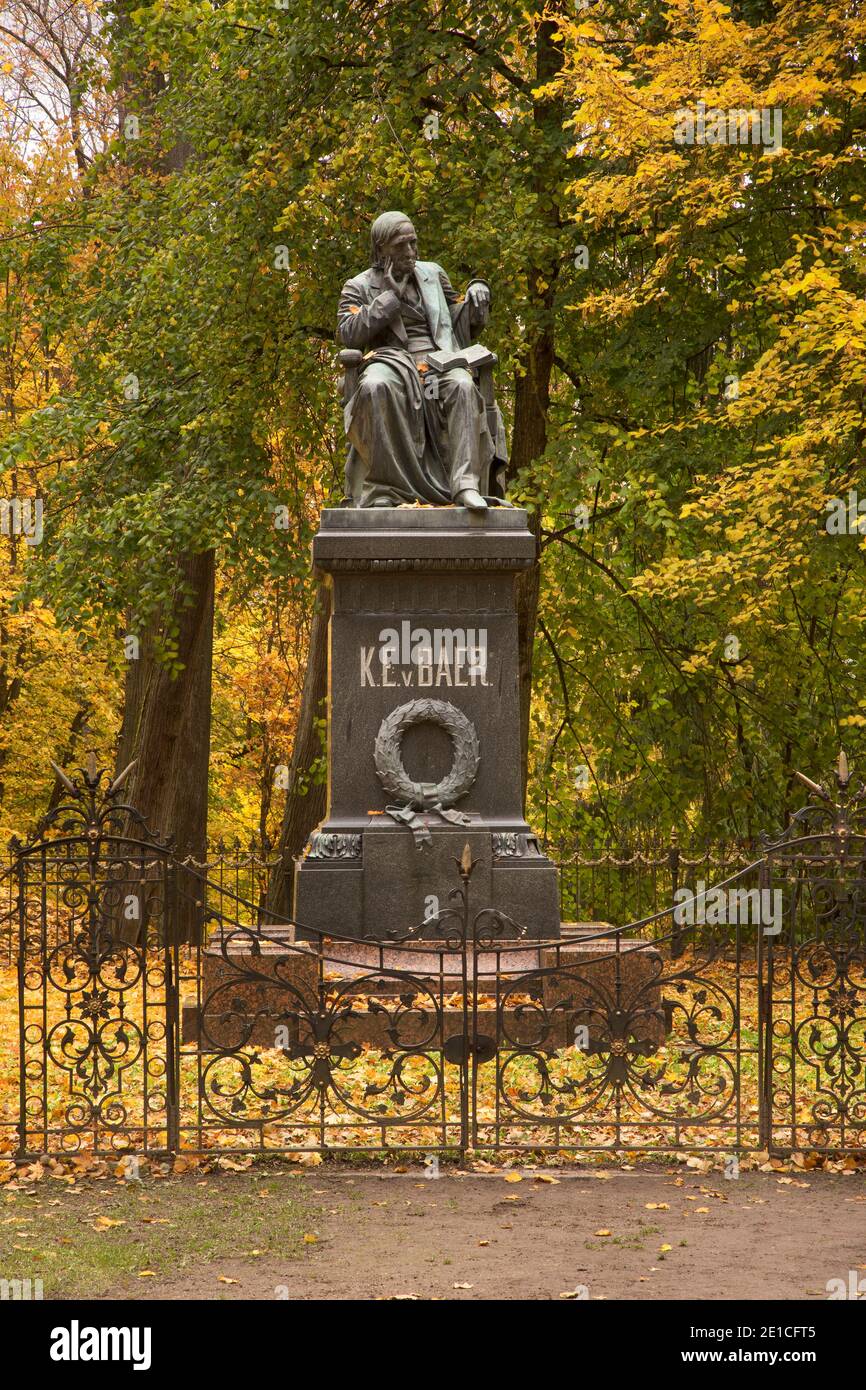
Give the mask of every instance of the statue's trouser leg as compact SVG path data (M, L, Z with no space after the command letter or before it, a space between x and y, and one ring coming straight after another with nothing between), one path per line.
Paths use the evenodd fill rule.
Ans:
M362 489L366 506L371 491L395 502L412 498L417 492L417 480L407 472L418 451L406 403L405 388L398 373L385 363L371 363L365 368L359 387L351 404L350 418L347 422L348 436L361 462L353 481L357 489Z
M465 489L486 491L486 470L492 454L492 446L487 425L485 404L470 372L458 367L439 376L439 400L443 412L448 442L448 456L451 461L450 484L452 499Z
M408 438L405 422L405 411L400 410L402 391L400 379L388 366L372 363L365 370L352 404L352 416L348 436L369 470L371 463L384 459L386 464L399 455Z

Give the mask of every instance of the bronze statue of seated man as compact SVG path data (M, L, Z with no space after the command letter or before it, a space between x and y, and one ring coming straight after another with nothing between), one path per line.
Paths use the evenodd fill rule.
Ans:
M409 219L399 212L386 212L377 218L371 229L371 267L344 284L338 310L338 339L345 348L361 352L352 362L359 369L348 374L343 416L350 447L346 468L347 498L355 507L394 506L404 503L453 504L480 511L504 496L499 478L507 460L503 422L492 395L492 366L496 357L473 343L490 316L490 290L486 280L472 279L464 296L458 296L438 263L418 261L416 232ZM449 365L449 357L483 366L481 390L468 366Z

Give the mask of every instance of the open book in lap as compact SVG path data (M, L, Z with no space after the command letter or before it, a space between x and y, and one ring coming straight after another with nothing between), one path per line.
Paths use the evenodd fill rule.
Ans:
M441 350L431 351L425 355L430 368L440 373L453 369L460 368L471 370L496 363L496 355L479 342L455 351Z

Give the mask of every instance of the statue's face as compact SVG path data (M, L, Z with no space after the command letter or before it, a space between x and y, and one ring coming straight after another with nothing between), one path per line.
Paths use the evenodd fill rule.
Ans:
M394 234L387 243L385 250L386 257L391 260L393 272L399 277L404 277L413 271L417 260L417 239L414 227L407 221L399 226Z

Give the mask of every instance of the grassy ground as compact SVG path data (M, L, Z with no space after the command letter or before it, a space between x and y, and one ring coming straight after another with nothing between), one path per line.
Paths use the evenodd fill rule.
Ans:
M186 1269L211 1270L209 1298L225 1297L231 1286L221 1274L222 1262L239 1259L291 1262L304 1261L314 1241L317 1209L311 1205L304 1181L253 1173L201 1176L190 1175L158 1181L149 1175L139 1182L80 1180L75 1187L45 1178L30 1189L0 1195L0 1279L42 1279L44 1298L140 1297L143 1286L183 1277Z

